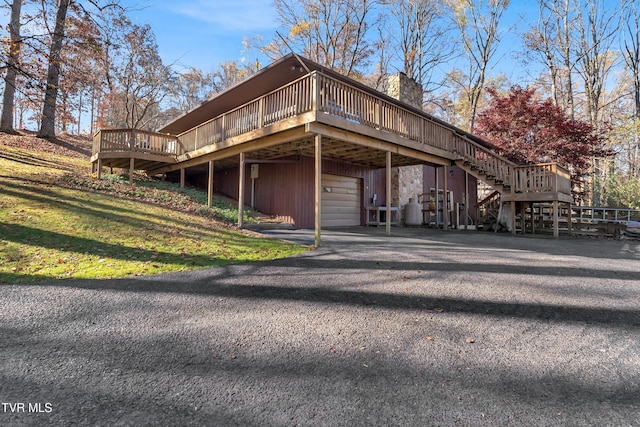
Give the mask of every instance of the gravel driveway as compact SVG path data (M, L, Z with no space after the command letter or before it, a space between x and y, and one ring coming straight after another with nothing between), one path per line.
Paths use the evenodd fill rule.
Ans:
M290 259L152 277L102 281L56 281L33 286L0 286L0 426L86 425L355 426L553 426L640 426L640 242L513 236L483 232L447 232L417 229L393 229L394 237L384 237L384 228L324 232L322 249ZM308 232L280 231L272 235L305 241L313 236Z

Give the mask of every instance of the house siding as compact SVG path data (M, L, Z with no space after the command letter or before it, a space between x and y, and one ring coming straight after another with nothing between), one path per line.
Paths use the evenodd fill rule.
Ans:
M291 163L259 163L259 176L255 181L255 208L266 214L280 216L286 221L300 228L314 228L314 185L315 169L314 158L303 156L299 158L293 157L281 159L291 161ZM364 224L364 206L371 204L372 194L377 194L378 205L385 203L385 171L346 163L327 160L322 161L322 173L358 178L362 180L361 224ZM214 191L236 199L238 195L238 167L215 171L214 182ZM250 168L248 164L245 173L245 203L249 205L251 198L251 187ZM206 177L202 177L198 180L198 184L206 183Z
M448 167L449 175L447 178L447 191L453 191L453 203L463 203L465 190L465 171L455 166ZM424 193L428 193L431 188L435 188L435 168L438 171L438 187L443 190L444 178L444 167L436 168L428 166L424 166ZM475 223L476 217L477 193L477 179L473 176L469 174L469 215Z

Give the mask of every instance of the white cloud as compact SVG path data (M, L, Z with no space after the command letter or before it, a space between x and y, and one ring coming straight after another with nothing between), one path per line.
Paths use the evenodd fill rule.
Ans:
M183 2L170 6L171 12L185 16L215 26L214 30L218 32L231 31L258 32L277 28L276 14L270 0L197 0L199 1Z

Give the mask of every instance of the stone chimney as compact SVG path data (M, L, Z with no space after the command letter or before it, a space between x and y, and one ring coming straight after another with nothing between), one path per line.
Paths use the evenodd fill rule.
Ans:
M387 78L387 94L392 97L401 101L402 102L422 110L423 90L420 84L405 74L401 72L390 76Z
M410 198L416 198L423 193L424 173L423 165L415 165L396 168L392 171L392 187L391 191L393 204L399 207L400 218L403 218L403 208L408 203ZM398 73L388 77L387 84L387 94L392 97L406 104L422 110L423 90L420 84L403 73Z

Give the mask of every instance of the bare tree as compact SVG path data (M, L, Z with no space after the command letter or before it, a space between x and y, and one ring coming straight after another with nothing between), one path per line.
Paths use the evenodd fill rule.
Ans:
M448 29L444 22L444 6L441 0L386 0L385 2L389 7L394 20L397 36L393 38L398 52L398 56L402 63L404 73L416 81L427 91L434 85L439 87L441 82L434 82L434 69L453 56L453 50L448 35Z
M547 68L549 76L550 91L553 99L556 105L562 105L559 101L559 90L558 86L559 78L559 66L557 56L555 50L554 35L557 31L556 21L554 21L549 13L545 1L539 1L539 13L537 27L532 27L530 31L524 34L524 43L527 49L525 56L529 59L532 57L532 53L537 53L540 57L541 62L545 64Z
M626 7L623 13L622 36L621 45L626 71L623 76L618 82L626 91L628 95L622 99L619 111L616 115L618 123L615 129L613 142L617 155L615 160L610 167L611 172L609 176L607 190L608 202L612 204L640 208L640 2L633 0L626 3Z
M581 78L584 89L585 110L584 114L588 123L595 129L603 129L610 117L604 118L601 112L606 102L602 102L606 94L605 87L615 61L615 55L611 48L619 30L619 10L608 2L600 0L588 0L576 12L579 18L578 23L579 41L576 54L578 60L576 69ZM607 170L603 166L604 160L595 156L592 160L592 169L590 175L590 202L594 205L602 205L603 184L606 180Z
M217 70L213 72L212 78L213 90L215 92L220 92L242 81L257 71L257 67L247 64L244 65L238 61L226 60L218 66Z
M624 28L626 32L623 42L623 55L627 68L631 75L633 87L634 108L634 114L637 120L640 120L640 5L638 0L630 1L624 16Z
M197 68L193 67L177 76L175 80L175 95L174 104L180 113L185 113L198 106L214 92L214 77L212 72L205 73Z
M18 73L21 45L22 44L20 32L21 24L20 18L21 16L22 0L14 0L11 5L11 12L9 26L10 39L7 58L4 90L2 108L2 115L0 121L0 131L4 132L13 133L14 129L13 123L14 119L14 103L16 83L16 78Z
M578 42L576 31L579 27L579 16L575 14L579 7L573 0L538 0L539 12L537 26L532 28L525 36L525 45L530 53L539 53L541 62L546 66L549 74L550 90L555 103L566 111L571 117L575 118L574 84L573 77L578 59L576 55L576 46Z
M510 0L449 0L449 6L454 24L458 29L463 51L468 63L465 86L467 99L469 106L468 129L473 129L478 106L487 78L488 68L496 52L500 41L498 28L502 15L509 5Z
M370 29L377 24L377 19L373 16L376 0L273 0L282 27L287 31L286 41L275 40L263 48L263 51L277 57L288 51L289 47L297 50L304 55L317 62L350 77L361 77L374 51L375 43L369 36Z
M388 84L388 73L392 56L392 51L393 47L391 42L388 38L388 33L387 24L383 21L377 26L378 38L375 44L374 67L367 75L362 77L362 82L375 89L384 92L387 90Z
M619 21L620 10L601 0L587 0L584 11L579 12L582 19L579 20L580 40L578 62L577 70L582 79L584 86L586 106L586 120L595 128L601 128L602 116L600 112L603 106L603 97L605 93L605 86L615 63L615 53L611 50L620 28Z
M157 120L160 104L170 93L170 84L174 77L171 67L163 64L158 52L158 47L155 41L155 36L149 25L139 26L134 25L125 38L127 45L128 54L117 77L121 87L120 95L125 112L125 121L126 127L152 130L158 125Z

